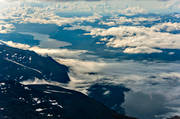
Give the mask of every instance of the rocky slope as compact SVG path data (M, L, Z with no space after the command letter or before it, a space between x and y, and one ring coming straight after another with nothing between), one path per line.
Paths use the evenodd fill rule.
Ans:
M14 80L21 81L29 79L34 79L35 77L41 79L50 80L65 83L69 81L70 80L67 73L68 69L67 67L56 62L50 57L43 57L31 51L23 50L6 46L1 44L0 47L0 67L1 65L0 72L0 78L1 80L5 79L6 80Z
M118 114L104 106L103 104L99 103L92 99L78 92L70 90L65 89L60 87L48 85L31 85L25 86L21 84L16 81L0 81L0 119L133 119Z

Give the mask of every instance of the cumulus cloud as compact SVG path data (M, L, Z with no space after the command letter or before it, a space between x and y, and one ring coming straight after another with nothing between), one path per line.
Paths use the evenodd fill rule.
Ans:
M15 28L13 24L10 24L6 22L2 21L0 21L0 33L4 33L2 34L7 33L14 31Z
M118 48L124 48L124 53L135 53L133 54L142 53L148 53L146 54L155 53L162 53L162 49L180 49L180 34L174 34L168 33L174 31L179 31L180 29L180 24L178 23L173 23L170 22L166 23L160 23L149 28L150 27L136 26L124 26L112 27L108 29L98 28L94 28L90 26L76 25L74 25L71 27L64 28L64 30L72 30L81 29L86 31L90 33L85 33L85 35L92 35L93 37L100 36L105 37L99 40L103 42L109 47ZM141 21L148 20L150 21L159 20L159 17L158 19L154 18L156 19L151 18L151 19L141 17L143 18L136 18L128 19L125 17L119 17L125 20L121 20L115 20L120 22L120 23L129 22L135 23ZM109 24L108 22L104 22L103 24L111 25L115 25L119 24L119 23L113 22ZM105 36L115 36L112 38L108 38Z
M86 53L88 51L82 50L76 50L72 51L74 50L62 49L52 49L42 48L36 47L32 47L28 50L36 51L35 52L42 55L47 55L55 57L72 58L71 57L75 58L79 57L82 53Z
M30 46L25 44L15 43L11 41L8 41L8 42L0 40L0 42L9 46L17 48L26 50L30 48Z
M7 2L2 2L3 5L2 5L0 13L0 18L3 19L11 19L11 22L20 23L30 23L51 24L56 24L60 26L66 24L70 24L76 22L81 22L86 21L91 22L95 22L96 20L101 18L101 15L108 14L117 14L132 15L146 13L146 10L138 4L137 6L133 5L128 6L129 1L125 6L123 1L116 1L112 2L108 1L90 2L84 2L86 1L72 2L55 3L53 2L49 3L49 2L34 1L28 0L30 1L14 1L10 2L6 1ZM62 17L61 14L57 14L59 13L69 13L73 12L76 13L80 13L83 11L84 13L88 13L93 14L92 16L88 16L76 17L77 16L71 17ZM115 3L118 2L117 4Z
M174 15L176 18L180 18L180 14L176 14Z
M92 26L88 26L78 25L73 25L70 27L64 27L64 30L75 30L79 29L87 31L90 31L94 29Z
M141 7L129 7L119 12L122 14L129 15L142 14L147 13L147 11Z
M138 47L134 48L127 48L122 52L131 54L132 52L132 54L145 53L149 54L154 53L159 53L163 52L160 50L147 47Z
M98 19L102 16L95 14L91 16L83 17L62 17L58 15L58 12L62 12L64 11L63 8L60 3L52 3L48 5L45 3L42 5L40 1L34 1L26 2L20 1L16 1L11 3L5 2L6 3L2 2L8 7L5 7L1 8L0 14L0 18L5 19L11 19L11 21L9 22L16 23L25 23L23 24L30 23L49 24L55 24L59 26L76 22L85 22L83 21L93 22L97 19ZM64 5L65 9L67 3L63 3L66 5ZM34 6L32 5L37 4ZM33 3L35 4L30 4ZM4 14L5 13L7 14Z
M125 53L149 53L158 52L158 53L162 52L161 50L157 50L156 48L165 49L179 49L180 47L180 42L179 37L180 39L180 34L174 34L159 32L157 32L157 31L161 25L162 26L165 24L154 26L150 28L139 26L124 26L114 27L107 29L103 29L97 28L92 30L88 35L97 36L102 36L104 37L109 36L113 36L115 37L108 39L104 39L103 37L102 41L105 41L107 46L109 47L120 48L129 48L124 50ZM174 24L172 25L177 27L173 28L166 28L169 30L176 29L174 28L178 29L178 26L175 26L178 24Z
M156 25L151 28L155 30L153 31L161 31L162 30L168 32L176 31L180 31L180 23L174 23L169 22L165 23L161 23Z
M123 16L119 17L115 16L116 17L113 17L109 19L108 18L106 22L103 21L99 23L101 24L111 26L124 24L125 23L131 23L137 25L141 23L142 22L147 22L145 21L150 22L161 20L159 19L161 18L150 18L142 17L128 18Z
M32 47L28 45L19 43L15 43L11 41L6 41L8 42L0 40L0 42L9 46L21 49L33 51L41 55L45 56L49 55L48 56L56 57L69 58L78 58L81 54L86 53L88 52L85 50L76 50L60 49L53 49L45 48L41 48L37 46Z
M154 10L153 12L157 11L161 11L159 10L155 10L161 7L158 6L162 6L166 3L162 2L154 2L147 1L148 3L141 2L134 0L136 1L128 0L127 2L119 1L99 1L89 2L85 1L71 2L46 2L29 0L27 1L14 1L10 2L6 1L7 2L3 1L1 6L0 17L2 19L11 19L10 22L13 23L30 23L51 24L55 24L61 26L67 24L71 24L77 22L85 22L83 21L91 22L95 22L96 20L101 18L101 15L112 14L134 15L139 14L145 14L151 12L152 6ZM102 22L102 24L110 25L114 25L114 23L119 24L121 24L127 22L139 23L141 21L153 21L158 19L150 18L137 18L133 19L122 17L119 18L116 18L112 19L108 22ZM58 13L66 14L64 13L81 13L83 12L88 14L92 14L91 16L67 17L62 16ZM132 3L134 4L129 4ZM149 6L146 5L148 4Z
M175 79L180 79L180 73L178 72L171 72L169 73L162 73L161 72L160 77L164 78Z
M66 24L70 24L76 22L82 22L86 21L91 22L95 22L96 19L99 19L99 16L94 15L94 16L85 17L81 17L67 18L58 16L53 14L49 15L48 12L45 16L43 12L42 17L41 15L38 11L37 13L30 14L33 16L27 17L26 17L18 21L20 23L33 23L48 24L55 24L59 26L65 25Z

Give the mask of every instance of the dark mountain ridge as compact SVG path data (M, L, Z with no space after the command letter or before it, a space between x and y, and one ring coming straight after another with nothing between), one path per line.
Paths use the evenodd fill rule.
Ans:
M67 73L69 68L64 65L60 64L55 61L50 57L44 57L35 53L36 52L31 51L23 50L6 46L7 45L0 45L0 67L1 65L0 72L0 79L11 80L23 81L24 80L37 78L42 79L60 82L62 83L66 83L71 80L69 78L69 77Z
M28 86L23 85L16 81L11 80L7 81L0 81L0 118L3 119L134 119L121 115L120 115L104 106L104 105L88 97L81 93L74 91L55 86L49 85L26 85Z

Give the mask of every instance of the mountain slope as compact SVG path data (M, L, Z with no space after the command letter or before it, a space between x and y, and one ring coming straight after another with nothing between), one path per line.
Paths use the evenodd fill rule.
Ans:
M60 87L48 85L31 85L25 86L21 84L16 81L8 80L10 81L0 81L0 118L3 119L130 119L130 118L123 116L119 115L106 107L103 104L99 103L92 99L78 92L70 90L65 89Z
M23 50L6 46L7 45L0 45L0 67L1 65L0 72L0 77L1 79L10 80L16 80L21 81L29 79L34 79L35 77L41 79L50 80L65 83L69 81L70 80L67 73L68 72L68 68L65 66L60 64L55 61L50 57L44 57L37 54L31 51Z

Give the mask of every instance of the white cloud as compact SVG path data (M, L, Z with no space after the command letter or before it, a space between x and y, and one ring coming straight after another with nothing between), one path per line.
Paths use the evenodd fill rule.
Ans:
M133 1L133 5L130 0L126 3L122 1L113 1L115 2L107 1L99 1L89 2L85 1L71 2L45 2L29 0L30 1L20 1L2 2L2 6L0 6L1 7L0 16L1 19L11 19L9 23L30 23L51 24L55 24L60 26L63 25L67 24L71 24L75 22L82 22L86 21L91 22L95 22L96 20L102 18L100 14L104 15L105 14L117 14L132 15L144 13L149 13L148 10L149 10L149 6L142 6L148 4L146 3L137 1ZM132 23L137 24L141 21L153 21L158 19L152 18L144 18L142 17L133 19L122 17L119 18L115 18L111 19L113 21L106 22L102 22L102 24L111 25L117 24L121 24L125 22L134 22ZM88 13L92 14L92 16L72 17L60 17L62 16L57 14L60 13L64 14L68 13L81 13L83 10L83 13ZM151 4L156 6L156 10L158 8L155 3L164 5L164 2L159 2L155 1L151 2L148 1L149 5L151 5Z
M151 28L155 30L153 31L159 31L163 30L169 32L173 31L177 31L180 30L180 23L174 23L169 22L165 23L161 23L156 25Z
M175 34L160 32L162 30L169 32L171 31L180 30L179 23L172 23L168 22L170 23L160 23L149 28L148 27L138 26L126 26L112 27L108 29L97 28L93 28L90 26L86 26L74 25L70 27L64 29L69 30L81 29L89 32L91 33L85 33L85 35L92 35L93 37L98 36L104 36L102 37L110 36L114 36L114 38L103 38L99 40L105 42L108 47L121 48L125 48L123 52L126 53L148 53L146 54L155 53L160 53L163 51L159 49L180 49L180 34ZM130 22L134 23L134 21L139 21L148 20L148 18L142 18L126 19L126 17L121 17L125 20L118 20L122 22ZM156 20L154 19L150 19L151 22L151 20ZM115 22L112 23L116 24ZM112 25L114 24L109 24Z
M52 2L51 4L47 5L46 3L42 4L41 3L40 1L38 2L33 1L29 2L15 1L14 3L12 0L12 3L6 4L4 4L8 6L7 7L3 7L0 12L0 17L3 19L11 19L11 21L9 22L16 23L30 23L49 24L55 24L59 26L76 22L82 22L86 21L91 22L95 22L95 20L100 18L102 16L95 14L91 16L83 17L62 17L56 14L59 12L63 12L64 11L61 4L59 3L55 4L57 3ZM64 4L66 4L65 2ZM33 3L35 4L32 4ZM36 6L33 6L34 5Z
M180 8L180 4L179 0L169 0L166 5L166 6L163 7L170 8L171 10L172 7L179 8Z
M96 20L101 18L101 15L110 14L116 14L133 15L137 14L148 13L146 9L147 6L145 7L144 8L141 2L132 2L135 4L129 4L133 1L129 1L126 3L122 1L113 1L115 2L107 1L99 1L89 2L85 1L71 2L45 2L29 0L30 1L20 1L2 2L2 7L0 6L1 9L0 14L0 18L3 19L11 19L10 23L11 22L22 23L31 23L52 24L56 24L60 26L66 24L70 24L76 22L82 22L84 21L93 22ZM92 16L88 16L76 17L77 16L71 17L60 17L62 16L57 14L60 13L64 14L69 13L87 13L92 14ZM145 20L145 18L140 18L137 20Z
M99 19L99 16L93 15L95 16L83 17L79 17L67 18L58 16L53 14L49 14L48 11L45 15L45 13L41 14L37 11L37 13L34 13L30 15L32 16L28 15L31 17L26 17L17 21L20 23L33 23L48 24L55 24L59 26L65 25L66 24L70 24L76 22L82 22L86 21L91 22L95 22L96 19Z
M151 22L160 20L160 18L150 18L142 17L128 18L123 16L122 18L122 16L120 17L114 16L116 17L113 17L109 19L107 19L107 22L102 21L102 22L99 23L102 24L110 26L119 25L126 23L131 23L137 25L141 23L139 22L145 22L146 21Z
M160 74L160 77L164 78L168 78L172 80L173 79L180 79L180 73L178 72L171 72L169 73L164 73Z
M180 34L173 34L160 32L156 32L157 29L159 29L159 25L158 25L150 28L138 26L124 26L114 27L107 29L100 29L96 28L94 29L89 33L86 35L99 36L114 36L114 38L106 39L103 38L103 42L104 41L108 42L105 44L109 47L120 48L124 48L128 47L128 49L125 49L124 52L127 53L136 53L136 52L140 53L144 53L161 52L161 50L157 50L156 48L169 49L180 49ZM176 26L178 24L173 24L173 26ZM173 29L171 28L166 28L169 29ZM178 28L178 27L179 26L175 27Z
M122 13L120 14L131 15L140 14L147 13L147 11L141 7L129 7L127 8L118 12Z
M33 51L39 54L46 56L46 55L54 57L58 57L69 58L78 58L81 54L86 53L88 52L85 50L75 50L61 49L57 49L41 48L36 46L32 47L31 47L28 45L19 43L15 43L11 41L6 41L8 42L0 40L0 42L1 42L8 45L9 46L21 49Z
M43 79L39 79L35 77L34 80L30 80L22 81L21 83L24 85L32 85L45 84L49 84L51 83Z
M14 31L15 28L13 24L9 24L3 21L0 21L0 33L9 33L13 31Z
M94 29L92 26L88 26L78 25L73 25L70 27L64 27L64 30L75 30L79 29L87 31L90 31Z
M132 54L145 53L149 54L154 53L159 53L163 52L160 50L147 47L138 47L134 48L127 48L122 52L131 54L132 52Z
M54 49L42 48L36 47L32 47L28 50L36 51L35 52L42 55L47 55L55 57L72 58L70 57L76 58L74 57L78 58L82 53L86 53L88 51L82 50L75 50L61 49Z
M178 13L179 14L175 14L175 16L176 18L180 18L180 14Z
M6 41L8 42L0 40L1 43L6 44L9 46L21 49L27 50L31 47L30 46L25 44L15 43L11 41Z

